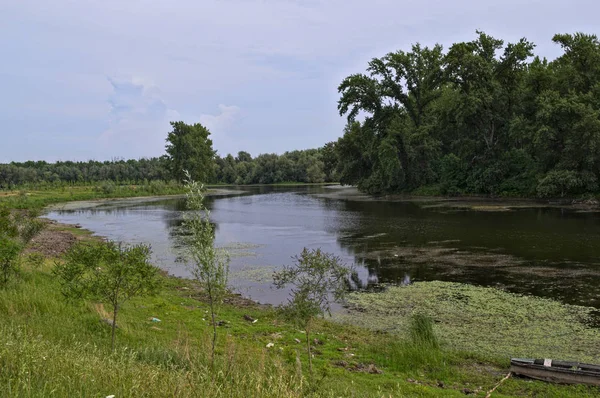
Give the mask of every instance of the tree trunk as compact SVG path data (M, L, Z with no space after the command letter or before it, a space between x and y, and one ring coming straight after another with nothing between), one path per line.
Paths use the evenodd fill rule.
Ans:
M115 338L116 322L118 311L118 304L113 304L113 315L112 326L111 345L111 352L114 352L115 346Z
M306 340L307 344L309 368L309 372L311 375L312 377L312 356L310 342L310 336L309 329L307 326L306 331Z

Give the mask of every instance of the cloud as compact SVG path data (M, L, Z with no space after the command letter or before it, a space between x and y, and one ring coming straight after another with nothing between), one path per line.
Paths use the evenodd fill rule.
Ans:
M237 123L239 120L241 115L241 111L240 107L233 105L229 106L222 104L218 105L219 112L215 115L209 114L202 114L198 120L202 124L210 130L214 148L219 149L219 153L228 151L233 152L241 140L233 136L233 132Z
M175 109L170 109L162 98L158 87L138 76L126 77L120 77L106 77L114 89L107 101L110 105L109 120L109 128L100 135L99 141L106 151L112 151L112 157L132 157L159 156L164 152L164 140L170 128L169 121L181 119L179 114Z
M240 111L239 107L234 105L230 106L219 104L219 112L217 115L203 114L199 117L199 121L213 133L226 133L235 121L239 115Z

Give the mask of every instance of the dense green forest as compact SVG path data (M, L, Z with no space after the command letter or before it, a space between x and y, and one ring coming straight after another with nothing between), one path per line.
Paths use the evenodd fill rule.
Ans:
M341 95L338 106L340 114L349 117L344 135L335 145L338 158L339 179L342 183L357 185L361 190L374 194L409 191L425 193L502 195L556 197L598 192L598 179L600 175L600 44L596 35L576 34L556 34L552 40L563 48L563 54L552 62L534 56L534 44L525 39L509 44L478 31L474 41L453 44L446 52L438 45L431 48L414 45L409 52L399 51L374 59L368 64L367 73L348 76L338 88Z
M140 184L155 181L163 181L176 180L175 168L167 156L156 158L133 160L125 160L74 162L70 161L51 163L43 161L14 162L9 164L0 164L0 189L10 189L28 186L34 187L95 184L108 181L123 184ZM237 156L228 155L224 158L215 155L204 180L213 183L240 184L269 184L291 182L316 183L335 181L335 176L330 162L328 169L323 159L324 149L311 149L288 152L281 155L273 154L263 154L253 158L246 152L239 152Z
M524 39L509 44L478 31L474 41L453 44L446 52L439 44L431 48L414 45L411 50L394 52L368 62L367 73L350 75L339 86L339 112L349 120L341 138L320 148L275 154L263 154L254 158L247 152L221 157L213 150L209 131L200 124L172 123L173 130L167 136L166 155L152 159L75 162L25 162L0 165L0 190L31 184L76 184L112 181L119 183L136 183L159 180L181 180L185 168L197 179L213 183L242 184L267 184L289 182L342 182L371 194L410 192L422 194L563 197L598 193L600 173L600 43L596 35L579 34L556 34L552 40L563 49L563 54L551 62L534 55L534 44Z

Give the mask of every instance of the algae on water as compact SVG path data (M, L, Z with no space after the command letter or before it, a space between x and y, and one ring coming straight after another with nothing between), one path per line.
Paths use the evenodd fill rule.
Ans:
M258 265L254 266L246 265L242 267L242 268L230 271L230 279L234 280L249 281L259 283L271 283L273 279L273 273L279 267L268 265Z
M600 329L590 326L593 308L563 304L553 300L510 293L493 288L479 287L456 283L435 281L431 282L418 282L408 286L392 287L381 293L354 293L348 299L349 313L335 315L338 320L374 329L400 333L405 333L412 312L425 312L434 319L436 332L447 347L499 358L522 357L550 358L591 362L600 362Z

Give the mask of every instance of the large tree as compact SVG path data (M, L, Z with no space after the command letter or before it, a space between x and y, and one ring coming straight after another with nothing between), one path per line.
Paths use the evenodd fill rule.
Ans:
M341 181L353 181L369 193L384 193L409 189L428 182L432 178L431 163L437 156L438 141L431 134L434 125L431 110L442 93L444 81L442 47L438 45L430 48L415 44L410 52L399 51L371 61L367 69L368 74L354 74L343 80L338 89L341 95L338 105L340 115L347 115L349 124L346 130L347 139L341 139L337 148L343 153L338 164ZM362 125L354 124L358 115L366 116ZM360 157L346 155L357 149L363 153Z
M213 180L215 167L215 159L216 153L213 149L209 130L199 123L189 125L180 121L171 123L173 130L169 132L166 141L166 150L169 161L169 167L173 177L180 181L185 180L185 171L187 170L194 179L198 181L209 182Z

